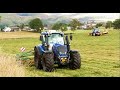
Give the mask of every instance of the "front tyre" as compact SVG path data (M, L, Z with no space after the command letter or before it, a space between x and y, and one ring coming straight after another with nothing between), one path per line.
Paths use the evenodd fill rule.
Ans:
M39 54L38 55L38 51L36 47L34 50L34 63L36 68L38 69L42 69L41 58Z
M54 71L54 57L53 53L44 53L43 56L42 64L43 68L43 70L47 72L51 72Z
M80 69L81 65L81 59L80 54L76 51L70 51L70 58L71 62L69 64L69 68L75 70L76 69Z

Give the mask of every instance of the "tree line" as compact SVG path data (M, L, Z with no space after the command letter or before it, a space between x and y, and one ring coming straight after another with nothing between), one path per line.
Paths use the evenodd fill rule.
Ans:
M80 22L80 21L76 19L72 19L68 24L64 23L56 23L52 25L52 29L57 30L66 31L67 29L67 27L71 27L71 31L72 29L73 31L78 29L78 27L79 27L83 24L81 23ZM116 19L116 20L112 22L113 21L107 21L105 25L103 24L105 23L97 23L96 26L99 27L103 26L107 29L113 27L115 29L120 29L120 19ZM42 29L43 31L44 26L42 22L39 18L38 18L31 20L29 23L30 28L35 29L39 32L41 32Z
M53 24L51 29L57 30L66 31L68 26L69 26L73 29L71 30L76 30L77 28L78 27L82 24L76 19L72 19L72 20L69 24L63 23L57 23ZM37 18L32 20L29 22L29 24L30 28L38 30L37 31L37 32L41 32L42 29L43 31L44 26L42 22L39 18Z

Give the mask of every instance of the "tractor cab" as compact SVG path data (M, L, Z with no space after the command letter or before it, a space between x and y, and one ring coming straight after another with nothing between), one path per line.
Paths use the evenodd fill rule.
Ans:
M46 50L52 50L52 46L56 44L64 45L64 34L62 32L58 32L54 30L48 30L50 31L43 32L40 37L41 42L42 40L42 45L46 47Z
M59 44L64 45L64 34L62 32L58 32L54 30L51 30L41 33L40 40L42 41L42 45L48 48L45 49L47 50L51 50L53 45L55 44Z

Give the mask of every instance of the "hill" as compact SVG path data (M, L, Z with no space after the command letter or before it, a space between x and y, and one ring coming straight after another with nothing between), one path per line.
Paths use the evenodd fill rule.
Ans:
M106 21L112 19L114 19L108 15L110 17L105 16L107 17L103 16L97 16L97 14L81 13L70 13L72 14L68 13L0 13L1 18L2 16L1 20L0 25L9 25L7 26L12 25L18 25L22 23L27 24L28 24L28 22L32 19L36 18L40 18L43 22L45 24L53 24L57 22L68 23L74 18L76 18L81 22L86 22L90 20L93 20L97 22L102 22L106 20ZM115 13L114 15L116 15Z

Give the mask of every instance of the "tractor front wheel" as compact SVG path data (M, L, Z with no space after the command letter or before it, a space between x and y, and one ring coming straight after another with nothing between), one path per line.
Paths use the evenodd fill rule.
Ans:
M43 70L47 72L51 72L54 71L54 57L53 53L44 53L43 56L42 64L43 68Z
M69 64L69 68L74 70L75 69L79 69L81 66L81 59L80 55L76 50L75 52L71 51L70 52L70 58L71 62Z
M41 58L39 54L38 55L38 51L36 47L34 50L34 63L36 68L38 69L42 69Z

